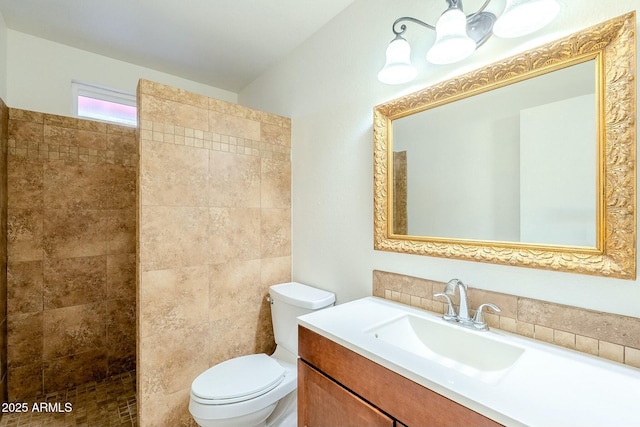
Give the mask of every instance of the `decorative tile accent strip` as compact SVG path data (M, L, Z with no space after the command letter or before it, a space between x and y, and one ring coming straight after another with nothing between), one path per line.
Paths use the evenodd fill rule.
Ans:
M632 317L600 312L484 290L469 288L469 308L474 311L483 302L491 302L502 308L500 315L486 313L485 318L490 327L546 342L640 368L640 319ZM408 305L442 314L446 307L444 302L433 300L433 293L443 292L445 283L382 271L373 270L373 295Z
M136 135L137 129L133 128L92 121L10 108L9 115L10 137L8 141L8 151L10 156L22 157L32 159L55 160L61 160L69 162L102 163L129 166L137 166L138 158L138 149Z
M275 143L260 141L195 129L182 127L164 123L144 120L140 125L141 139L151 141L170 144L196 147L214 151L220 151L284 161L290 161L291 147Z

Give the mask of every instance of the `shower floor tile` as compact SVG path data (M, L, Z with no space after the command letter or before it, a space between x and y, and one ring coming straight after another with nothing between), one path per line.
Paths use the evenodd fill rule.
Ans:
M4 412L0 421L0 427L68 427L75 426L98 427L136 427L137 423L135 372L128 372L97 382L91 382L66 390L39 396L21 402L21 407L9 406L3 407ZM14 412L15 410L27 408L25 412Z

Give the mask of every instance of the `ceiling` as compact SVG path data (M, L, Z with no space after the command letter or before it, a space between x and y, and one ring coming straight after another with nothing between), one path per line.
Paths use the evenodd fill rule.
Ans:
M9 29L29 34L63 44L237 93L273 64L284 57L355 0L0 0L0 11Z

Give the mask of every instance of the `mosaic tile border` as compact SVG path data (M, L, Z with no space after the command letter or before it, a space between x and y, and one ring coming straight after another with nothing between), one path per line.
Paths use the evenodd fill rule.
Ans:
M10 136L8 142L8 152L10 156L44 160L60 160L68 162L103 163L127 166L134 166L138 165L137 142L137 129L125 126L36 112L25 110L9 108ZM120 149L105 149L93 147L92 137L97 137L104 140L104 145L121 145ZM18 124L32 128L25 131L26 135L21 135L20 132L11 132L11 124ZM123 138L129 139L128 149L118 140ZM61 139L71 141L76 140L75 143L66 144L57 142ZM44 138L34 138L31 132L42 134ZM86 144L82 143L82 138L88 138ZM17 137L11 133L19 133Z
M640 369L640 346L636 343L640 338L640 319L589 310L494 292L469 288L470 309L474 309L483 302L493 302L502 309L502 315L486 313L485 318L490 327L553 344L635 367ZM444 283L400 274L373 270L373 295L440 314L444 313L446 306L444 302L433 300L433 294L444 290ZM579 318L583 317L593 319L593 323L598 325L586 324L584 329L577 325L582 322L566 322L562 313ZM594 332L589 334L586 328ZM601 338L610 337L609 341Z
M140 136L142 140L201 148L214 151L220 151L283 161L290 161L291 153L290 147L279 144L226 135L213 132L189 128L142 119L140 127Z

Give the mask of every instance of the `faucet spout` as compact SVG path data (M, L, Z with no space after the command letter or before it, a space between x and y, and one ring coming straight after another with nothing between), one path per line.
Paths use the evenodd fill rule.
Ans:
M447 283L445 288L444 293L450 295L455 295L457 288L459 293L459 308L457 316L457 320L461 323L466 324L472 324L473 322L469 313L468 304L467 285L458 279L452 279Z

